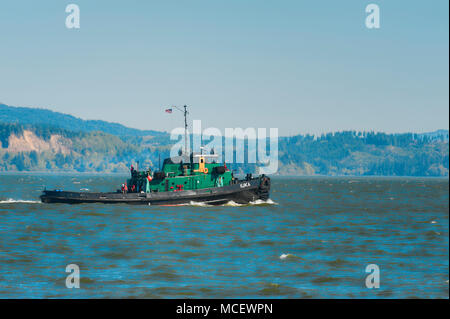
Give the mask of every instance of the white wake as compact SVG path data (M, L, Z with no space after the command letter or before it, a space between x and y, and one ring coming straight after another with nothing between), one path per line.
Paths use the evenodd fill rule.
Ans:
M4 204L19 203L41 203L41 201L30 200L14 199L10 198L6 200L0 200L0 204Z

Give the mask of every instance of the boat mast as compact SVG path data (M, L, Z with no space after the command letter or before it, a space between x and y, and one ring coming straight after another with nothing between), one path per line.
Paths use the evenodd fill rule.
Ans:
M188 152L188 135L187 131L188 127L187 120L187 114L189 114L189 112L187 110L187 105L184 105L184 110L183 110L177 106L174 105L173 107L182 112L183 112L184 116L185 132L185 149L184 151L185 155L189 155Z
M185 127L185 154L188 155L189 155L187 151L188 151L187 148L187 130L188 126L187 121L187 113L188 115L187 108L187 107L188 106L184 105L184 111Z

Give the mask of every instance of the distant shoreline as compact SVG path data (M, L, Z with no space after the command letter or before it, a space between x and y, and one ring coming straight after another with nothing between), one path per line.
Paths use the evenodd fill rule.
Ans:
M449 179L450 176L415 176L407 175L403 176L393 175L270 175L271 178L394 178L409 178L413 179L416 178L439 179ZM0 175L52 175L59 176L57 175L73 176L77 175L92 176L127 176L130 174L127 172L87 172L65 171L53 171L55 172L47 171L0 171Z

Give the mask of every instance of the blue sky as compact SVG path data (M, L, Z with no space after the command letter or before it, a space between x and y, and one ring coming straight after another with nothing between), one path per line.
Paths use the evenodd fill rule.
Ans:
M204 127L278 127L280 134L317 133L349 129L394 132L423 132L448 127L449 80L448 1L356 1L211 1L30 1L17 0L0 2L0 101L9 105L41 107L72 114L85 119L101 119L143 129L169 130L182 124L181 114L166 114L163 109L170 104L191 106L191 119L201 119ZM82 28L69 30L65 26L65 6L71 2L80 6ZM365 28L365 6L370 3L379 4L381 16L381 29Z

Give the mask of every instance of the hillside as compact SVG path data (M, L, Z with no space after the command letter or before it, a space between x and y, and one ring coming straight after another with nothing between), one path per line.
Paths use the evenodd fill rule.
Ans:
M44 125L74 131L86 132L99 131L118 136L161 136L166 135L168 133L149 130L141 130L130 128L120 124L97 120L83 120L70 115L52 111L51 110L25 107L19 107L9 106L0 103L0 122L7 123L16 123L24 125L28 124L35 125Z
M279 145L279 160L282 164L278 173L284 175L370 175L393 176L448 176L449 168L449 154L448 131L444 134L439 136L429 136L425 134L391 134L368 132L345 131L334 133L325 134L319 137L307 136L297 136L281 139Z
M140 161L141 166L157 169L160 155L162 159L169 156L171 142L167 133L152 131L141 131L117 124L100 121L85 121L72 116L46 110L16 108L0 105L0 171L66 171L89 172L126 172L131 162ZM279 138L279 175L373 175L396 176L449 176L449 153L448 130L440 130L435 132L422 134L392 134L348 131L325 134L321 136L303 135ZM248 172L255 172L255 164L231 164L231 168L239 173ZM47 115L50 119L45 121Z
M170 146L165 140L161 140L155 137L144 137L124 138L98 131L88 132L76 132L44 125L28 125L0 123L0 171L67 171L90 172L126 172L130 163L140 159L142 165L154 167L153 163L158 164L158 154L168 157Z

